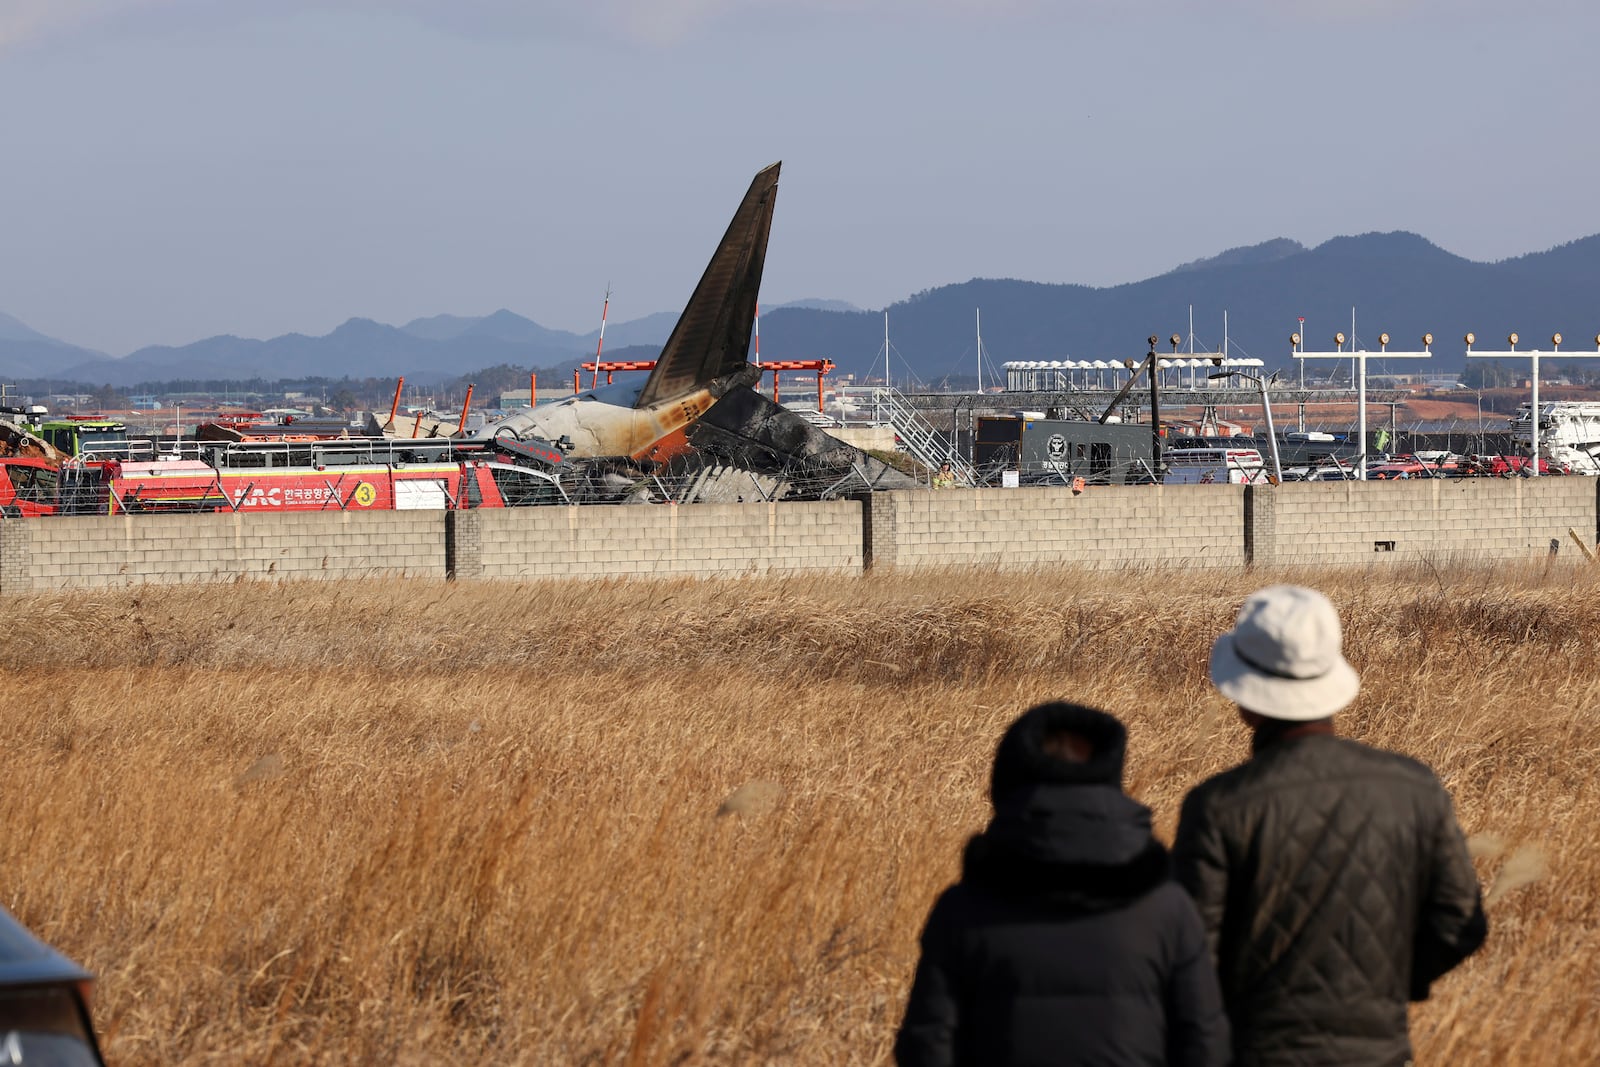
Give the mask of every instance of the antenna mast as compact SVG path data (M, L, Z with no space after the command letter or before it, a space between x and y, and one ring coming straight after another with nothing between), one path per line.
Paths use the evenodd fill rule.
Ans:
M597 387L599 369L603 347L604 335L609 305L610 287L608 282L603 305L602 318L597 347L591 390Z

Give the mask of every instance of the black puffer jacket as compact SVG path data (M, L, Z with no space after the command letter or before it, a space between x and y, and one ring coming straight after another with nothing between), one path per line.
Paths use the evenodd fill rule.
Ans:
M1098 746L1091 767L1050 767L1029 741L1009 753L1003 741L996 767L996 813L989 827L966 846L961 880L938 898L922 934L922 955L894 1053L900 1065L1208 1065L1228 1062L1227 1025L1200 921L1188 896L1169 877L1169 856L1151 836L1148 810L1120 792L1121 726L1105 715L1117 734L1113 752Z
M1487 934L1477 881L1447 793L1426 765L1323 732L1306 734L1272 723L1259 734L1253 759L1198 786L1184 803L1174 853L1178 878L1195 898L1214 950L1234 1036L1236 1062L1242 1065L1402 1064L1410 1057L1406 1001L1426 998L1430 984L1476 949Z

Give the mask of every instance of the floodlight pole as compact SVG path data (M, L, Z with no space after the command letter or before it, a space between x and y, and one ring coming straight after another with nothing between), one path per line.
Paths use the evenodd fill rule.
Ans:
M1277 441L1268 388L1272 378L1242 374L1241 377L1255 382L1261 394L1271 449L1274 472L1274 484L1282 484L1282 473L1279 446Z
M1469 332L1464 339L1466 343L1466 356L1470 358L1521 358L1530 360L1530 420L1531 464L1530 476L1539 477L1542 423L1540 411L1539 386L1539 360L1543 353L1538 350L1517 352L1518 334L1514 332L1508 336L1509 349L1501 351L1474 351L1472 347L1476 335ZM1600 335L1596 335L1596 352L1571 352L1566 355L1573 357L1600 356ZM1552 356L1560 355L1559 348L1563 338L1559 332L1552 335ZM1481 395L1480 391L1480 444L1481 448Z
M1162 476L1164 468L1162 450L1160 405L1159 396L1159 362L1155 349L1155 338L1151 337L1148 355L1151 415L1152 464L1153 472L1158 479Z
M1367 451L1366 380L1366 364L1369 354L1385 359L1402 358L1431 358L1432 333L1424 334L1422 351L1392 352L1387 349L1389 334L1380 334L1380 352L1371 354L1365 349L1343 353L1344 333L1335 333L1336 350L1332 352L1305 352L1302 347L1299 333L1291 336L1291 352L1295 359L1337 359L1352 358L1357 380L1358 426L1359 450L1355 471L1357 480L1366 481Z
M1282 484L1282 472L1279 447L1277 439L1268 390L1270 383L1276 376L1276 372L1270 377L1252 375L1238 370L1217 372L1207 375L1209 379L1223 379L1237 376L1256 385L1260 393L1266 421L1274 474L1274 484Z

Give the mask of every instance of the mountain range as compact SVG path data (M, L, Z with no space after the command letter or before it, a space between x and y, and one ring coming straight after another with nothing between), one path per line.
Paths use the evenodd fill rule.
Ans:
M1600 323L1600 234L1494 264L1469 261L1408 232L1337 237L1310 249L1286 237L1225 251L1141 281L1103 288L1005 279L976 279L926 290L875 312L837 301L809 300L763 310L761 328L763 359L831 358L841 373L882 376L887 312L890 371L896 382L974 379L977 362L976 312L981 308L986 381L1008 359L1125 359L1143 354L1148 336L1188 335L1192 307L1197 351L1220 348L1226 314L1230 354L1262 358L1270 366L1289 366L1289 335L1305 317L1308 350L1332 351L1335 331L1350 333L1353 311L1359 345L1375 352L1381 331L1391 333L1395 350L1419 349L1423 332L1434 334L1435 369L1459 370L1464 362L1462 334L1475 330L1479 348L1502 348L1508 331L1521 331L1523 348L1547 348L1552 331L1565 333L1568 349L1592 353ZM499 364L566 371L593 354L598 336L550 329L506 309L482 317L439 315L394 326L355 317L321 338L292 333L264 341L221 335L178 347L151 346L118 359L52 339L0 313L0 375L8 380L49 379L119 387L176 379L232 380L406 376L414 381L446 380ZM678 314L672 311L607 325L606 354L642 358L664 342Z

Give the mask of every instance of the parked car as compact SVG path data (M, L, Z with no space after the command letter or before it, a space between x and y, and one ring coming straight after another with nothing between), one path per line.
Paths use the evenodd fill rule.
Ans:
M1372 480L1419 479L1433 477L1454 477L1459 473L1457 458L1447 453L1433 453L1435 458L1427 459L1413 455L1402 455L1393 457L1386 462L1372 465L1368 469L1368 478Z
M1249 445L1254 443L1248 438L1243 438L1241 443L1223 447L1201 447L1168 449L1163 455L1167 468L1164 484L1266 484L1270 478L1260 451Z
M1531 474L1532 468L1531 457L1519 455L1470 455L1461 462L1458 473L1462 476L1476 476L1509 477ZM1539 461L1538 471L1541 476L1569 474L1571 469L1565 464L1552 464L1542 456Z
M1301 466L1283 468L1283 478L1284 482L1299 481L1346 481L1355 479L1355 473L1351 468L1331 465Z
M89 972L35 937L4 908L0 908L0 1064L17 1064L26 1067L104 1067L90 1016L89 991L93 978Z

